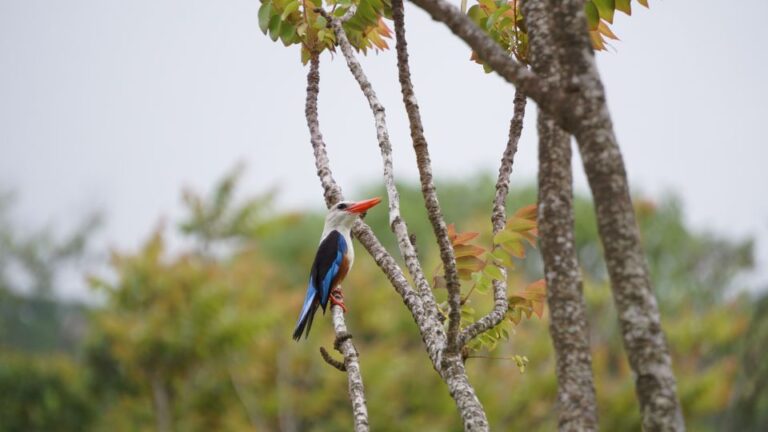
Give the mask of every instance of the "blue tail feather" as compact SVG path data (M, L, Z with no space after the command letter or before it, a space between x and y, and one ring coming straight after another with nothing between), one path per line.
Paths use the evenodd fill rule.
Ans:
M305 337L308 336L316 310L319 304L316 298L317 296L317 292L313 286L313 282L310 278L310 280L307 292L293 335L293 339L297 341L300 339L306 328L306 332Z

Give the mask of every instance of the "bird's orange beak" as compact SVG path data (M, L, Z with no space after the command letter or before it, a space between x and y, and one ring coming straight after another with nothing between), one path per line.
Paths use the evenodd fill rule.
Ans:
M354 213L361 214L365 212L369 209L373 207L381 202L381 197L376 197L366 200L360 201L350 205L347 209L349 212Z

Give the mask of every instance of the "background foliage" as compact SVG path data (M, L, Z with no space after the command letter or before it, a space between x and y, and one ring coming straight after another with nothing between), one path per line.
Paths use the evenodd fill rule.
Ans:
M156 430L159 411L165 409L176 430L228 430L337 431L351 428L345 377L319 359L318 346L330 347L333 335L327 318L321 318L309 340L296 344L290 338L322 222L322 212L280 212L273 206L275 192L237 201L234 193L241 170L236 169L205 195L187 190L182 196L188 212L175 228L188 240L181 250L168 250L165 228L152 231L140 250L113 252L110 274L88 277L102 302L87 306L56 301L47 290L24 290L15 276L11 266L0 267L0 431ZM740 275L752 265L752 243L690 230L675 197L636 200L636 206L672 352L683 406L691 430L763 431L768 421L768 371L763 360L768 336L768 302L740 292ZM400 300L366 254L361 252L345 285L348 322L361 356L372 427L378 430L450 431L462 428L451 401L424 354L416 329ZM533 316L507 328L509 339L484 344L467 360L468 370L495 430L554 431L555 375L545 307L541 319ZM640 430L630 370L624 358L589 198L578 196L575 202L578 251L585 279L601 426L606 430ZM457 232L480 232L470 243L486 247L491 244L489 214L493 180L480 176L462 181L440 183L441 204ZM417 185L401 185L403 212L427 266L439 277L439 261ZM541 292L524 290L542 276L537 253L528 246L526 260L514 259L518 270L510 276L510 292L535 298ZM387 228L387 214L373 210L366 219L388 247L394 251L394 238ZM534 187L512 190L509 208L518 209L535 201ZM28 239L41 256L54 256L60 242L32 236ZM479 313L491 309L490 295L472 295L470 306ZM30 272L55 273L62 261L44 258ZM0 233L5 239L18 238L17 231L7 217L0 217ZM0 263L21 259L23 249L3 247ZM376 188L358 192L360 197L381 193ZM515 355L528 359L523 373Z

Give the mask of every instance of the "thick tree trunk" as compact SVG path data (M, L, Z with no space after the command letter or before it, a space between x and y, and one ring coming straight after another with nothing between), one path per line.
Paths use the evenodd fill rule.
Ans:
M584 167L594 199L599 232L603 245L625 348L632 368L636 376L636 391L641 407L643 430L648 431L681 431L685 429L671 366L671 359L660 321L659 309L651 286L648 267L643 251L629 190L626 172L613 127L588 34L583 0L549 1L552 8L561 63L569 86L565 91L578 95L573 109L582 120L573 131L578 143Z
M550 331L556 355L556 372L558 380L558 422L560 431L595 431L598 425L596 401L593 377L586 306L582 291L582 284L574 241L573 195L570 135L562 130L549 115L540 110L538 118L539 152L539 177L538 222L540 244L547 287L547 297L550 314ZM552 32L552 22L546 0L526 0L522 6L529 34L529 58L534 71L557 86L562 79Z

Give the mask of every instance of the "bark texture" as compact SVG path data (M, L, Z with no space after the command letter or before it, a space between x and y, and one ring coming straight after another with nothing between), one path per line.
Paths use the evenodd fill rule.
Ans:
M513 116L511 120L507 144L502 157L498 175L491 219L493 234L495 235L505 228L506 221L506 200L509 190L509 182L512 171L514 159L522 131L525 112L526 98L522 91L517 89L513 101ZM477 336L501 323L505 316L508 309L506 270L503 266L498 266L503 276L502 280L493 280L494 306L491 312L470 325L461 333L461 347Z
M556 372L558 380L558 422L560 431L597 431L598 421L586 307L574 241L574 222L570 135L559 128L552 118L544 112L540 112L538 118L539 152L539 169L538 224L550 315L549 328L556 356ZM526 0L521 7L528 26L530 62L535 72L555 85L562 80L552 29L552 21L546 0Z
M572 109L581 120L573 131L578 143L584 167L594 199L599 231L603 246L624 344L632 368L636 376L636 390L641 410L643 429L647 431L681 431L685 429L666 339L661 327L659 310L650 281L646 258L643 252L628 185L627 176L605 99L605 93L596 65L593 51L589 40L583 2L576 0L550 1L553 15L560 62L568 80L565 91L579 95Z
M359 355L353 344L345 323L344 312L338 305L333 305L331 309L336 340L335 348L342 353L344 360L344 368L346 372L348 380L348 390L352 406L355 432L365 432L369 431L368 413L367 409L363 383L359 361Z
M458 336L460 327L461 291L455 256L451 242L448 236L447 228L439 202L434 183L428 146L423 130L420 111L413 87L408 60L407 41L405 37L404 12L403 0L392 0L393 19L395 26L398 73L403 99L409 122L410 132L419 172L422 192L429 219L436 237L445 273L450 311L447 338L447 348L449 352L456 352L460 349Z

